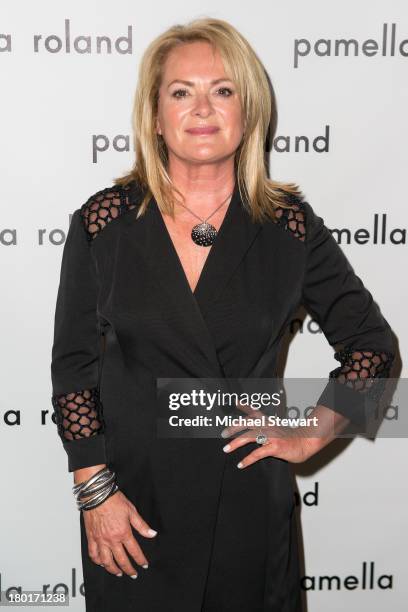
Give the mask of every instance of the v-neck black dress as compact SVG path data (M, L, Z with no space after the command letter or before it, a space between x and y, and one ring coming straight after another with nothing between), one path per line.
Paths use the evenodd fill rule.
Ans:
M86 606L87 612L296 612L300 610L300 581L293 490L289 463L269 456L240 471L235 464L258 446L253 442L229 454L223 452L224 438L158 438L156 431L156 378L269 378L275 377L280 341L299 304L303 304L319 323L329 343L344 347L334 355L341 365L331 372L327 390L335 383L336 401L326 389L317 400L361 423L364 404L363 392L347 384L348 371L361 372L367 366L371 377L387 377L394 353L390 327L370 295L321 219L304 199L288 197L294 211L279 208L277 222L252 223L236 183L233 195L216 240L212 246L196 288L193 294L154 197L144 215L135 218L143 194L137 183L100 190L73 213L64 249L56 308L51 370L54 414L67 456L69 471L106 462L116 473L118 486L158 534L153 540L134 533L149 561L149 569L136 568L140 576L136 580L112 575L89 559L82 512L80 522Z

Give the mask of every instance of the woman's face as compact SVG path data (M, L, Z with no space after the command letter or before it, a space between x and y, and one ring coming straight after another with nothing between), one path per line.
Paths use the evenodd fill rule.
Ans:
M169 159L173 155L184 161L193 162L217 162L234 155L242 139L244 127L241 106L236 87L232 81L227 78L219 51L214 52L207 42L193 42L174 48L167 57L163 68L162 81L159 91L158 112L156 127L157 132L162 135L169 152ZM217 131L205 134L191 133L189 129L204 126L218 127Z

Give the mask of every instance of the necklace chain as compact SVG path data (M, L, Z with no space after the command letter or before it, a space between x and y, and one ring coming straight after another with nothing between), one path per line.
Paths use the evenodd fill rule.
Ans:
M230 197L231 197L232 193L232 191L219 206L205 219L203 219L200 217L189 208L185 205L180 202L181 205L185 208L198 219L203 223L206 223L210 217L212 217L221 207Z

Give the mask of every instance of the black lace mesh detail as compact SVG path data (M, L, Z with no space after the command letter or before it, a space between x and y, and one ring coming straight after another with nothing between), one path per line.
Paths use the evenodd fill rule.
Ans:
M66 394L52 395L52 403L56 417L58 432L63 441L83 438L103 433L105 429L102 404L100 400L98 388L79 390Z
M330 378L335 378L337 382L344 384L356 390L367 394L375 399L379 399L385 384L385 379L389 377L392 364L394 359L394 355L387 351L381 351L354 349L347 348L343 350L335 352L334 357L342 364L338 367L329 373Z
M106 226L109 223L120 216L123 212L135 208L136 204L131 202L129 194L129 187L118 186L109 187L102 190L91 196L81 208L81 214L87 234L88 239L91 241L95 239Z
M276 216L276 221L278 225L289 231L294 236L301 241L305 243L306 233L306 216L305 212L302 208L302 201L298 198L294 196L288 196L288 202L293 207L290 209L279 207L275 210Z

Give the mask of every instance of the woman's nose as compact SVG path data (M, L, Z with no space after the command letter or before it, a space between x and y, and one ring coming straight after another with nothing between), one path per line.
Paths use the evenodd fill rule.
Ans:
M204 93L202 94L197 94L197 95L194 106L194 113L207 114L211 112L212 112L212 105L208 95Z

